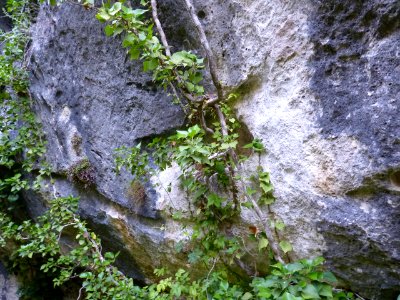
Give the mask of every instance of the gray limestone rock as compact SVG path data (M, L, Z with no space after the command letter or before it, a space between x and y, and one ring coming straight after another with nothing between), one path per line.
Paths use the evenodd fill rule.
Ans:
M15 276L9 274L2 263L0 261L0 299L5 300L17 300L19 299L18 292L19 285Z
M400 2L393 0L343 1L230 0L226 1L194 1L216 57L222 84L229 91L236 91L241 98L234 104L237 114L253 136L262 139L268 152L260 158L263 167L270 172L277 200L271 210L287 224L284 235L293 245L295 258L324 255L328 265L346 286L371 299L394 299L400 292L400 113ZM186 264L185 256L175 255L173 248L186 234L178 222L169 219L161 212L170 205L161 190L146 184L143 198L129 191L132 178L128 173L114 174L113 152L116 147L133 145L142 138L165 133L183 124L183 114L166 94L154 86L149 75L142 73L140 64L128 62L119 40L105 37L92 12L67 4L58 9L42 8L33 30L31 91L37 102L36 108L49 142L47 159L53 167L56 181L53 190L44 188L43 195L26 197L34 215L45 209L39 204L53 193L61 195L75 194L81 196L81 213L102 236L106 248L120 250L125 272L142 281L152 279L151 270L155 262L176 267ZM183 48L201 53L201 48L182 1L167 0L160 2L160 14L174 50ZM87 157L94 171L94 185L86 188L66 178L67 169ZM169 170L160 176L165 184L172 182L175 187L174 201L182 207L186 205L175 181L177 172ZM245 210L235 226L243 236L247 225L257 223L253 214ZM244 169L254 169L254 159L248 162Z
M130 248L129 257L140 251L141 268L161 259L156 259L164 231L159 229L163 223L154 207L156 199L154 190L149 186L144 186L145 192L140 199L134 196L130 190L132 176L126 171L117 176L115 169L115 149L122 146L134 146L141 138L165 133L183 124L183 114L179 106L172 104L172 98L165 92L154 85L150 74L143 73L141 62L130 62L118 38L107 38L103 32L103 26L95 19L94 12L86 10L78 5L66 4L58 8L42 7L32 31L31 81L30 90L36 101L35 109L42 123L48 144L46 158L52 167L55 181L54 190L45 190L39 197L31 193L26 197L32 215L38 215L45 209L46 201L54 195L65 196L72 194L81 197L81 214L87 217L93 228L101 231L104 241L116 252L134 243L136 248ZM72 169L86 160L90 161L90 177L93 184L81 183L67 178ZM124 263L129 274L140 280L145 280L134 261L128 263L129 258ZM117 214L115 223L111 211L121 211L122 218ZM146 273L147 278L152 276L152 266ZM120 226L125 226L126 236L122 234ZM152 244L145 244L145 240L150 240ZM147 250L150 254L144 255Z
M12 21L6 15L4 11L7 1L5 0L0 0L0 30L5 31L9 31L12 27Z

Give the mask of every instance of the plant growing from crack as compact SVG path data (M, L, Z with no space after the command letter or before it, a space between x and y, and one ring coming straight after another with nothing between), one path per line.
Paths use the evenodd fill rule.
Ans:
M68 177L75 182L81 184L86 188L95 184L95 170L88 159L86 158L80 160L76 162L68 169L67 174Z
M286 258L284 253L292 249L287 242L279 242L278 237L271 229L269 220L260 207L259 202L246 192L242 193L240 189L245 187L243 179L237 176L241 167L236 151L238 135L236 131L238 123L226 102L237 96L233 94L226 94L217 73L215 60L203 28L190 1L184 0L199 36L200 41L206 55L209 69L216 94L207 93L201 84L202 76L203 60L190 52L182 51L171 53L169 44L158 17L156 1L140 1L145 8L151 9L154 23L145 19L147 9L134 9L121 2L105 5L98 10L97 17L101 22L107 22L105 33L110 36L123 35L123 44L131 58L143 60L143 71L153 71L153 79L165 88L170 88L177 98L183 97L187 104L183 107L189 119L189 124L200 124L189 127L186 131L179 131L165 140L156 138L149 146L154 152L158 166L163 170L168 166L170 161L176 161L182 170L181 180L185 189L189 190L201 213L195 218L199 229L195 237L201 236L205 244L205 250L201 253L210 252L212 248L228 251L239 256L234 249L238 243L222 234L217 234L224 223L240 211L240 196L244 197L249 207L253 207L263 227L264 244L269 246L276 261L284 263ZM133 166L139 166L137 160L147 159L149 155L141 156L136 146L133 152L125 156L124 162L136 177L152 172L148 162L143 162L137 170ZM224 193L228 190L229 198L216 191L212 191L203 178L217 178L219 187ZM260 185L264 193L271 192L266 190L268 174L260 171L261 176ZM152 32L155 23L161 42ZM211 125L207 124L206 118L213 120Z
M117 255L103 252L98 238L77 215L78 199L72 197L51 199L49 210L35 221L27 220L14 220L7 212L7 205L3 201L0 216L0 245L4 246L10 241L14 241L13 254L15 264L21 263L21 259L41 256L47 260L41 267L41 271L53 274L55 285L60 285L74 278L79 278L83 284L76 299L186 299L350 299L352 295L333 290L329 285L336 279L320 268L321 260L306 260L284 265L285 258L284 252L290 251L290 245L280 242L273 229L283 229L283 224L274 219L268 220L261 209L260 205L269 205L274 201L269 174L261 169L253 176L251 185L241 175L241 158L236 152L238 135L236 131L238 123L227 103L236 95L226 94L221 85L210 46L190 0L185 1L205 52L216 95L206 92L201 84L204 61L191 52L183 51L172 53L158 17L156 0L147 1L141 0L142 8L134 9L124 2L107 3L97 10L97 19L108 23L105 29L107 35L124 35L123 44L132 59L142 59L144 71L152 71L154 80L166 89L170 89L188 116L188 127L167 138L155 138L147 147L153 150L151 154L143 151L140 144L130 149L122 148L117 163L118 169L125 165L139 179L146 179L153 171L148 164L150 155L161 170L170 166L171 160L176 161L183 173L180 177L183 187L195 202L192 214L196 221L193 238L199 245L189 256L189 262L203 261L210 269L205 278L194 281L190 279L188 272L181 270L171 277L164 269L154 271L162 278L156 284L140 287L113 266ZM259 239L258 249L271 249L271 255L277 262L271 275L265 278L256 278L250 283L230 282L225 268L218 268L218 262L229 264L240 258L242 251L237 238L224 233L224 226L238 214L241 206L255 209L264 230L255 232ZM20 162L25 166L23 171L29 171L44 152L44 146L37 147L32 144L31 134L26 134L14 152L8 143L14 139L5 137L0 152L3 165L10 168L11 175L3 180L10 190L2 188L8 196L27 188L21 176L15 176L15 157L25 152L27 157ZM23 69L16 69L11 52L0 58L8 72L2 84L13 87L16 92L28 96L26 77L16 80L14 74L24 74ZM70 177L85 184L93 182L91 167L87 160L82 160L69 169ZM26 0L11 0L8 7L18 15L25 10ZM60 245L62 238L71 235L76 242L69 251L63 251ZM259 154L263 149L262 144L256 140L247 146ZM17 40L17 53L24 53L26 40ZM87 0L82 5L86 8L93 7L93 1ZM9 126L11 118L1 122L2 126ZM9 134L18 127L14 125L5 131ZM152 14L152 20L146 19L149 9ZM154 35L154 25L162 42ZM18 120L19 114L11 113L13 119ZM27 131L18 129L22 132L34 132L31 127ZM56 0L50 0L50 4L56 4ZM31 154L35 159L26 159ZM34 121L33 113L29 120ZM27 17L23 13L19 17Z

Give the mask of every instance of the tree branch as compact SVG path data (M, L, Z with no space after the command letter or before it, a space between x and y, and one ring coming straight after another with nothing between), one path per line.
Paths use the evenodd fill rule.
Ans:
M203 108L204 107L200 106L200 120L202 128L207 132L211 134L214 134L215 133L214 130L213 130L207 126L205 119Z
M205 50L211 76L218 95L218 101L222 101L224 97L221 84L216 70L217 68L216 62L213 55L211 48L204 30L200 21L198 17L195 12L195 9L191 1L192 0L185 0L186 5L190 14L192 20L195 26L199 36L201 44Z
M157 8L157 4L156 0L151 0L152 13L153 19L155 23L157 30L160 36L161 41L165 49L166 54L169 58L171 55L170 48L164 31L158 17Z

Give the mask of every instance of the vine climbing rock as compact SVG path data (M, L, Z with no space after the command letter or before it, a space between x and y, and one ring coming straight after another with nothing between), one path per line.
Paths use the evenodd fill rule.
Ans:
M216 59L218 73L224 90L238 93L239 99L233 105L238 115L253 136L261 139L267 151L261 157L261 165L270 172L276 198L271 210L287 224L283 236L293 244L293 257L299 258L323 255L329 267L346 286L371 299L394 299L400 292L400 121L400 6L397 0L346 1L342 0L321 1L241 0L220 1L202 0L194 3ZM127 274L143 281L151 280L154 262L173 268L186 265L186 255L175 254L174 245L185 237L179 223L167 218L159 209L170 205L162 189L145 182L139 192L132 189L132 179L127 170L118 175L114 172L113 149L124 145L131 146L143 138L163 134L180 127L184 121L183 113L166 92L155 87L149 75L142 72L140 63L129 63L118 38L108 38L102 32L103 26L95 20L93 12L72 4L64 4L58 8L41 7L36 23L32 29L31 68L31 92L37 103L35 109L41 121L48 140L47 160L51 163L55 181L55 191L44 188L41 194L25 194L31 214L36 215L44 211L43 200L53 193L65 196L72 194L81 196L80 213L102 238L105 248L121 252L118 263ZM202 52L183 0L160 2L159 15L170 43L173 47ZM87 187L67 178L68 169L84 159L89 160L95 184ZM174 187L170 197L185 207L184 196L179 190L174 170L168 170L159 177ZM247 235L249 226L258 225L257 220L251 211L245 209L235 224L239 234ZM248 170L254 169L256 156L243 167Z

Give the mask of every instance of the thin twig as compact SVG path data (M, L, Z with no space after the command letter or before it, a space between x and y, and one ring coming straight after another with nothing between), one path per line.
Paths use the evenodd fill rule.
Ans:
M173 93L181 108L185 114L186 115L188 114L187 110L183 104L175 87L173 83L171 82L170 81L169 85L171 89L173 92Z
M211 48L204 30L202 25L196 13L195 14L195 9L191 1L192 0L185 0L186 5L188 9L192 20L195 26L199 36L201 44L205 50L208 62L210 73L215 87L217 91L218 97L218 101L222 101L224 97L222 89L221 83L218 77L217 70L216 72L217 66Z
M84 287L81 287L79 290L79 292L77 300L80 300L81 294L82 291Z
M152 13L153 19L155 23L157 30L160 36L161 41L165 49L166 54L169 58L171 55L170 48L164 31L158 17L157 8L157 4L156 0L151 0Z
M238 164L238 161L236 153L232 147L231 146L228 150L229 158L230 160L227 164L228 169L229 173L229 177L231 188L232 195L234 204L237 209L239 207L238 192L239 190L236 183L234 166ZM221 127L221 131L223 138L228 137L228 128L227 126L225 117L219 105L215 103L214 108L218 116Z
M245 198L246 196L247 201L250 201L252 205L257 216L264 228L264 231L270 247L271 247L275 260L283 264L285 264L285 260L282 258L284 257L278 247L271 229L268 224L268 218L265 217L262 211L257 203L253 198L253 197L248 196L244 191ZM242 190L245 191L245 186L246 186L243 180L244 179L239 179L242 185Z
M214 257L216 258L213 258L213 264L207 275L206 280L208 283L209 277L215 267L218 257ZM206 289L207 299L209 296L208 291L208 287L206 287Z
M214 104L218 103L219 99L218 97L214 97L210 99L206 101L205 101L203 105L206 106L210 106Z
M225 156L226 156L227 152L228 151L223 151L225 152L221 152L215 153L207 158L209 159L210 160L211 160Z
M223 114L221 109L219 105L217 104L215 104L214 107L220 122L221 128L221 132L224 137L228 136L228 132L225 118L224 114Z
M213 135L215 133L214 130L213 130L207 126L204 113L203 108L201 105L200 110L200 120L202 128L207 132Z

